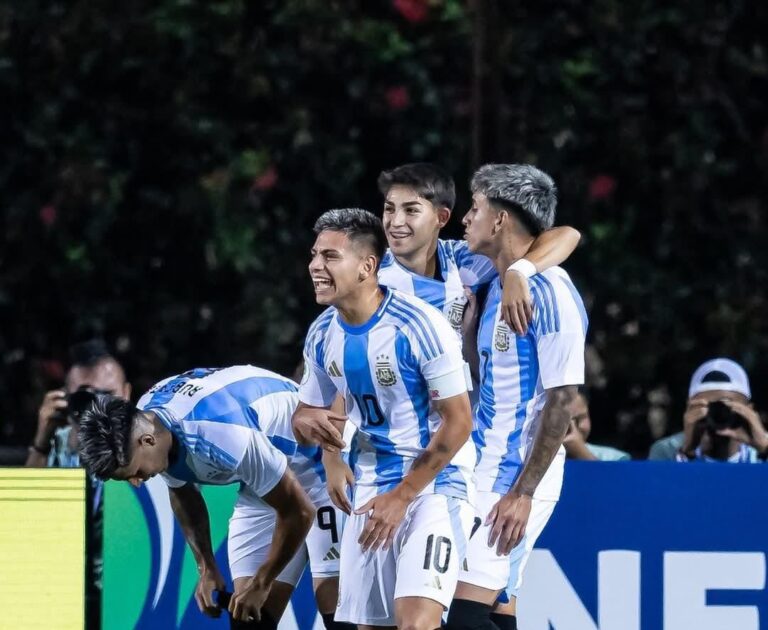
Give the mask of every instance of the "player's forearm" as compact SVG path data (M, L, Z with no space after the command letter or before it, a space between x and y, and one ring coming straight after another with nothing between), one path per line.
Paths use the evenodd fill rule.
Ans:
M409 500L413 500L426 486L434 480L471 436L472 422L468 399L463 395L466 401L458 405L462 409L457 409L441 414L443 421L438 429L433 435L425 450L415 460L410 470L399 486Z
M538 271L560 264L566 260L574 251L580 240L581 236L579 231L569 226L561 226L553 228L542 233L534 240L524 258L534 264Z
M570 423L571 415L567 408L577 394L577 388L573 386L563 386L547 390L547 400L544 407L537 432L521 473L512 490L517 493L532 496L550 465L563 441Z
M308 500L292 506L281 513L277 513L276 523L269 550L266 560L259 568L254 578L259 583L264 585L272 583L295 555L305 540L313 521L315 512L311 504Z
M200 492L191 483L179 488L169 488L171 506L186 540L190 547L200 572L206 569L212 568L216 565L211 543L209 515L205 502Z

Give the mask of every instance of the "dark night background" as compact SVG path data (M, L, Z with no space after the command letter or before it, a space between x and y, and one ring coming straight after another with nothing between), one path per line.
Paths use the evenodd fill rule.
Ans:
M552 174L560 188L559 221L582 231L582 244L565 266L585 297L591 321L587 358L595 441L610 443L643 457L652 438L679 429L691 371L704 359L724 354L742 362L750 375L757 407L765 409L768 372L766 205L768 186L768 5L757 0L700 2L544 0L533 4L498 0L287 0L196 2L189 0L76 1L12 2L0 6L0 445L27 445L34 431L36 410L44 390L62 383L70 342L100 333L126 364L137 395L155 380L193 366L250 362L290 374L298 360L304 332L317 312L306 271L313 219L326 208L355 205L379 211L381 201L375 183L379 170L413 160L439 162L455 175L460 195L447 236L460 237L459 221L468 204L467 183L474 168L488 161L532 162Z

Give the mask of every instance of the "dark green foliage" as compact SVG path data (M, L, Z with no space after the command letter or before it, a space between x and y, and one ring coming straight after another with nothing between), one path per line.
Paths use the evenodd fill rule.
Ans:
M666 385L674 401L672 424L676 423L688 377L698 361L719 353L743 360L758 392L768 373L766 315L766 186L768 159L766 7L757 2L559 2L517 3L485 0L468 3L457 0L432 0L423 21L388 2L303 0L193 2L184 0L21 2L0 6L0 351L5 358L0 374L2 441L23 443L31 433L34 398L55 376L70 340L96 327L122 349L137 387L190 366L251 362L289 373L298 361L304 330L317 312L305 273L313 220L328 207L359 205L378 210L375 178L381 168L412 160L437 160L456 175L460 192L456 215L466 209L466 183L477 160L533 161L556 177L561 191L560 220L583 231L583 247L567 265L589 300L592 342L604 365L595 378L596 432L639 450L647 439L648 393ZM473 110L473 46L481 44L483 100Z

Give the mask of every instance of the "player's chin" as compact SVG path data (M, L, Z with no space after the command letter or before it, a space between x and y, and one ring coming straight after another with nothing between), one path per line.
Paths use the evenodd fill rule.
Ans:
M323 305L329 305L333 303L333 292L326 290L322 291L316 291L315 293L316 303Z

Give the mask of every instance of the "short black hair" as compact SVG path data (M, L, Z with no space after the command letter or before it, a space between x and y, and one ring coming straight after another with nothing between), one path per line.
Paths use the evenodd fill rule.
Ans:
M130 460L129 446L134 419L139 412L131 402L106 394L95 394L93 402L81 413L78 432L80 462L91 474L100 479L108 479L113 477L117 469L126 466Z
M369 211L358 208L345 208L343 209L332 209L325 212L316 220L314 227L315 235L325 230L342 232L346 234L351 241L364 242L372 251L380 262L385 254L387 246L386 237L381 219Z
M378 178L378 186L381 193L386 196L393 185L407 186L414 189L416 193L436 206L445 207L452 210L455 203L455 184L453 179L443 168L431 163L412 163L399 166L389 170L382 171Z
M93 338L72 345L69 349L70 362L72 366L87 367L93 367L101 360L107 358L113 358L105 341L100 338Z

